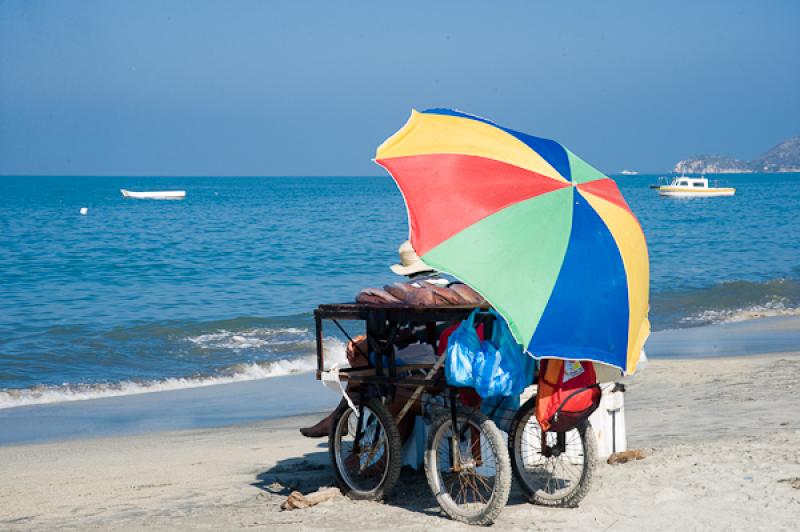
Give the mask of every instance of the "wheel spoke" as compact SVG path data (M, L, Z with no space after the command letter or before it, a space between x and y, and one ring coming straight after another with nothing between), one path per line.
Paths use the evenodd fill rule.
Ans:
M484 507L490 499L494 489L493 483L474 469L478 467L485 468L495 471L496 467L494 452L483 435L480 427L468 420L469 426L465 432L465 442L458 442L451 426L442 432L440 442L436 447L437 466L444 491L456 506L464 508L471 512L476 510L475 506ZM459 471L455 471L455 466L459 467Z
M475 477L481 484L490 494L493 489L493 487L488 484L488 483L482 475L476 473Z
M588 461L587 448L587 435L585 425L569 431L562 435L548 432L543 435L534 415L533 403L530 402L522 418L516 423L512 438L511 455L518 474L526 491L533 496L533 501L549 505L559 505L577 493L591 475L587 476L583 473L592 466ZM546 456L542 444L556 451L556 455ZM563 443L558 445L559 438Z
M462 505L466 500L466 487L463 476L459 474L456 476L458 477L459 487L459 494ZM456 503L459 504L457 498Z
M368 407L364 407L362 415L360 439L356 448L357 427L358 421L355 414L350 410L346 410L336 422L334 429L335 439L333 443L334 459L341 478L349 488L358 492L371 492L379 488L384 481L390 468L389 443L388 435L379 416Z

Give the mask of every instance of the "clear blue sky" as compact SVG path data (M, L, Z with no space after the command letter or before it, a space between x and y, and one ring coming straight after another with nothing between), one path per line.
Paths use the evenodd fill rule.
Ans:
M558 140L607 173L629 168L662 172L683 156L714 151L749 159L800 130L800 1L619 1L521 2L145 1L0 1L0 174L111 175L378 175L383 172L369 161L380 142L404 123L411 108L454 107L490 118L510 127Z

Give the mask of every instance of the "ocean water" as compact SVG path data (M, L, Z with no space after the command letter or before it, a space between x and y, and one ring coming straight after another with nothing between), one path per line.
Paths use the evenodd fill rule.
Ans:
M319 303L351 300L360 287L380 286L397 279L387 268L396 260L396 248L407 237L406 216L401 196L388 176L363 178L318 177L278 178L0 177L0 407L206 385L307 371L314 367L310 311ZM799 313L800 302L800 174L725 176L738 189L736 197L686 200L660 198L649 186L656 176L623 176L615 178L647 235L651 261L651 319L655 329L694 327L761 316ZM187 189L184 201L148 201L124 199L118 189ZM341 355L344 347L339 338L325 339Z

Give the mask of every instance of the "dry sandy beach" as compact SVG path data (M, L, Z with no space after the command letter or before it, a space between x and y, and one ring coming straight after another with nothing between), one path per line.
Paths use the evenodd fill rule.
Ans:
M385 503L355 502L341 497L306 510L282 511L278 507L292 488L307 492L333 483L325 441L302 438L296 430L317 416L303 416L222 428L0 447L0 529L246 529L293 530L468 529L440 515L422 474L406 469L391 499ZM720 359L654 361L629 385L626 400L629 448L654 448L654 453L642 461L613 466L600 463L589 495L577 509L547 509L527 504L516 489L494 529L586 530L796 530L800 506L800 474L800 352Z

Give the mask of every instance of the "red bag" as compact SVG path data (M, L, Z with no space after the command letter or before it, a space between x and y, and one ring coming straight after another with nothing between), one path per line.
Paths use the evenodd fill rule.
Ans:
M596 381L596 375L592 362L568 361L553 359L541 360L537 381L538 387L535 409L535 415L543 431L558 432L566 432L574 428L593 413L599 405L601 393L600 388Z

